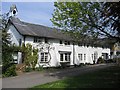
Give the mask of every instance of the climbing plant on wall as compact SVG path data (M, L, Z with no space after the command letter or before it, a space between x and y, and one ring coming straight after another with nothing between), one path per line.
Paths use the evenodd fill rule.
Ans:
M23 60L27 68L28 67L35 69L36 63L37 65L38 55L38 49L33 48L31 44L27 43L29 44L24 45L23 43L22 47L23 59Z

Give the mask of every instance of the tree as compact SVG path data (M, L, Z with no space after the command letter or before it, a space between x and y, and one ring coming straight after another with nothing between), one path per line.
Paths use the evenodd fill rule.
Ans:
M115 34L116 32L115 37L119 42L120 40L120 2L106 2L103 6L103 10L101 14L102 19L103 17L103 21L104 23L102 24L107 24L111 26L109 26L112 30L111 31L114 36L114 32Z
M2 23L1 27L2 31L2 70L3 78L5 76L6 77L11 76L15 76L16 75L15 66L13 63L13 56L12 55L14 51L14 47L12 46L11 45L10 38L10 34L7 33L6 27L8 19L7 15L5 16L4 14L2 18Z
M107 18L104 17L106 16L102 16L105 11L106 7L116 7L113 5L114 6L108 5L105 4L107 3L93 2L56 2L54 3L55 9L53 14L53 18L51 20L53 24L54 25L58 28L59 28L65 31L72 32L72 35L75 37L81 37L79 39L82 37L87 36L92 37L90 36L97 38L105 37L114 38L119 41L120 40L119 29L117 28L112 28L111 29L113 20L111 20L112 14ZM118 18L114 18L117 20L118 22ZM77 34L77 35L74 34L78 33ZM116 12L118 12L117 10Z

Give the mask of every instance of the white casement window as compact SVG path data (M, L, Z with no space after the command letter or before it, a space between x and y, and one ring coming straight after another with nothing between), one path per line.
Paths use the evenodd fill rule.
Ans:
M42 40L40 37L34 37L34 43L38 43L43 41Z
M70 61L70 53L65 53L65 61Z
M44 52L46 53L41 53L41 62L47 62L48 60L48 53Z
M64 44L66 45L70 45L70 41L65 41Z
M81 62L83 59L83 55L82 54L78 54L78 58Z
M70 61L70 57L71 53L60 53L60 61L63 62L69 62Z

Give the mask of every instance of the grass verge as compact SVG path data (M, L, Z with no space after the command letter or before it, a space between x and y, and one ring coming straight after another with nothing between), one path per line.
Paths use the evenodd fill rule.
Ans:
M114 66L111 67L107 68L103 70L96 71L87 73L85 74L79 75L75 77L70 77L63 80L56 81L54 82L41 85L36 86L31 89L42 88L119 88L120 82L120 67Z

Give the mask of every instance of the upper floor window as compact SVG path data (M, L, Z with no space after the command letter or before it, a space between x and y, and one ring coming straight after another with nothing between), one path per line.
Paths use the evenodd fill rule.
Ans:
M48 39L46 37L45 39L45 43L48 43Z
M62 40L60 40L60 44L63 44Z
M41 38L39 37L34 37L34 43L42 42Z
M65 41L64 44L66 45L70 45L70 41Z

